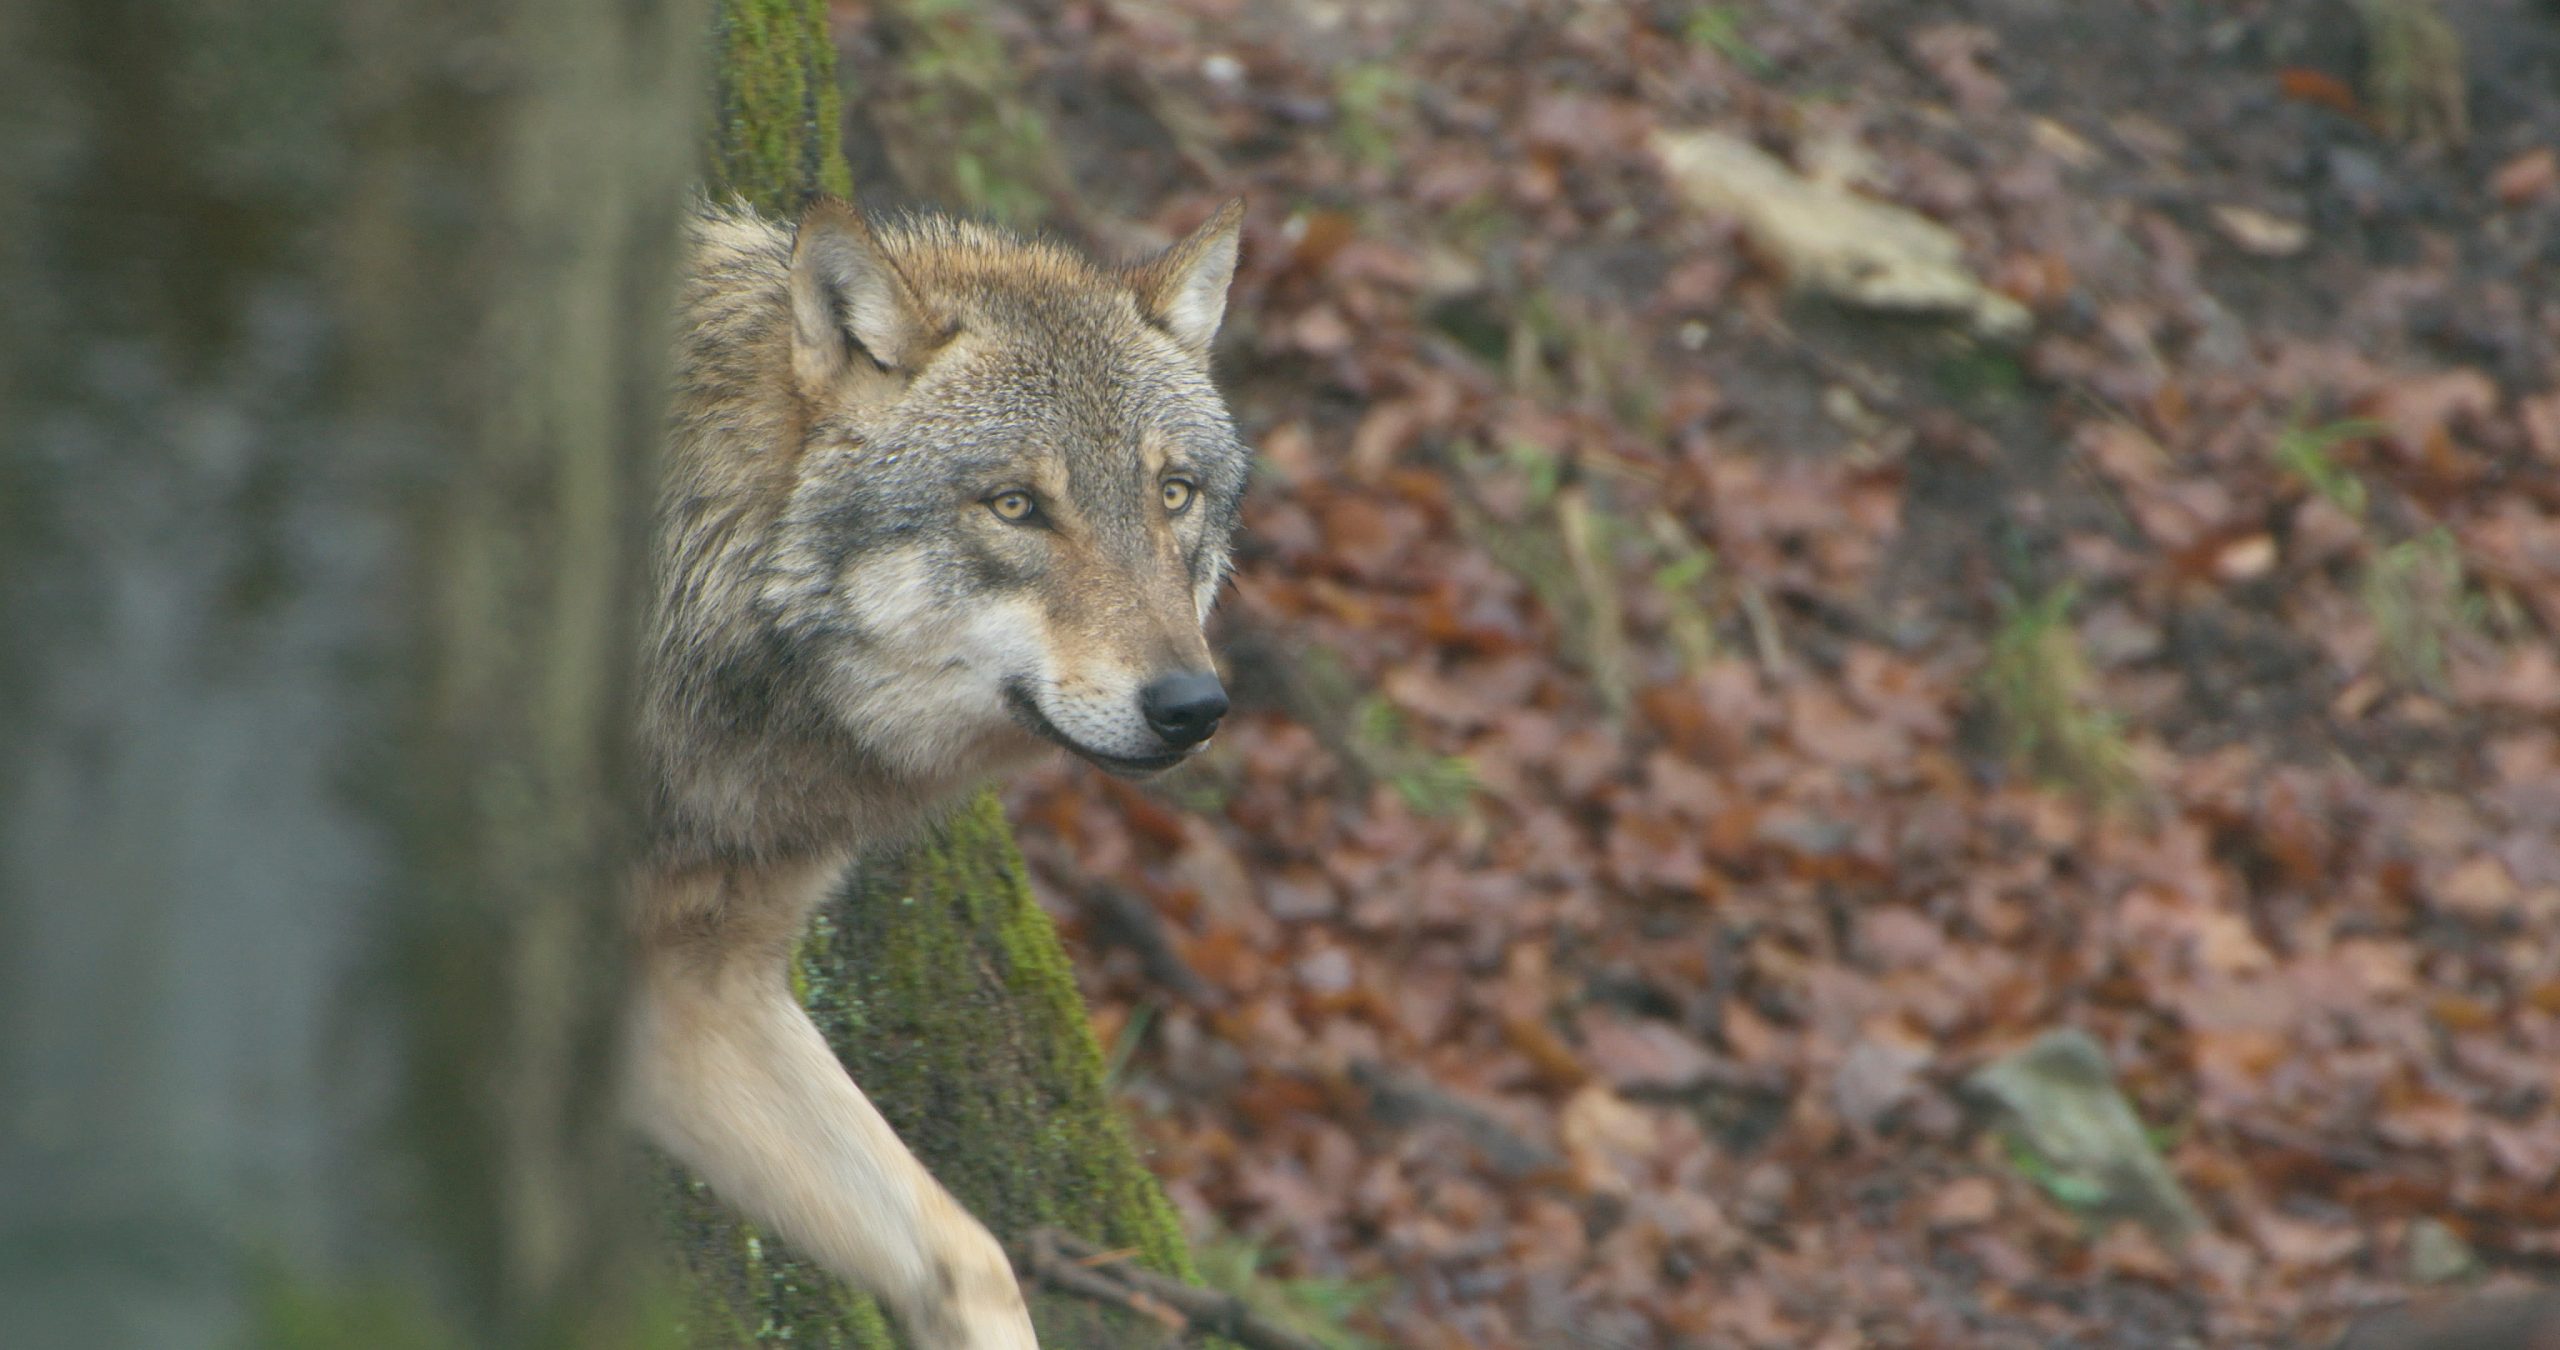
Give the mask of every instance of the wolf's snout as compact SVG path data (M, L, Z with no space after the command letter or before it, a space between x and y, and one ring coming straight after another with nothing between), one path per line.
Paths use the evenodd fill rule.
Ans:
M1230 703L1217 675L1209 671L1179 673L1162 677L1146 685L1140 695L1141 707L1148 725L1168 744L1186 748L1207 739L1217 728Z

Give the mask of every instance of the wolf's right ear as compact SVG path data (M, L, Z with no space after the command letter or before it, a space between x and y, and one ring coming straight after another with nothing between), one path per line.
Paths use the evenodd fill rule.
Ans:
M805 210L795 238L789 287L794 324L793 369L804 389L828 388L857 366L904 373L929 350L936 329L920 297L881 248L866 220L851 203L824 197Z

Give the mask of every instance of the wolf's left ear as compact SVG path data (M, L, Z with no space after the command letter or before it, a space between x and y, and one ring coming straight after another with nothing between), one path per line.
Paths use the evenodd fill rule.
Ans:
M884 251L858 208L839 199L823 198L811 204L803 215L794 242L789 286L794 325L793 371L805 389L817 390L831 385L850 369L875 365L891 372L907 371L931 349L937 331L926 305Z
M1205 357L1222 319L1227 295L1237 261L1244 202L1232 199L1200 227L1153 260L1134 269L1130 275L1143 313L1194 354Z

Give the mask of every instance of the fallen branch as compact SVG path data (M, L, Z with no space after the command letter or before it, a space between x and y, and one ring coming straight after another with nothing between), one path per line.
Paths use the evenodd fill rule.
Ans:
M1093 923L1093 938L1098 942L1124 946L1135 953L1149 979L1170 990L1195 1007L1214 1008L1225 1006L1225 994L1202 978L1187 964L1163 917L1146 900L1105 883L1084 886L1082 894Z
M1129 1263L1131 1253L1106 1251L1061 1230L1042 1228L1027 1235L1016 1252L1017 1269L1023 1277L1051 1291L1114 1307L1159 1323L1175 1338L1222 1337L1247 1350L1326 1350L1320 1342L1258 1314L1233 1294L1188 1284Z

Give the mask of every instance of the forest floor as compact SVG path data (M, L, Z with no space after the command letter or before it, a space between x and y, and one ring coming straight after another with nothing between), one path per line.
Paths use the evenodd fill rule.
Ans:
M1141 789L1061 765L1011 797L1044 897L1068 929L1123 1098L1181 1210L1366 1342L1410 1347L2323 1346L2373 1311L2560 1280L2560 163L2560 13L2533 0L2451 0L2468 81L2430 81L2425 31L2378 43L2348 1L1797 0L1790 4L837 0L856 168L872 194L978 207L1127 254L1246 194L1251 223L1220 361L1260 468L1219 633L1240 705L1204 763ZM1695 128L1739 138L1810 181L1937 220L2024 327L1875 312L1791 287L1785 243L1693 204L1656 137ZM1981 1073L2057 1028L2091 1036L2184 1202L2060 1155Z

